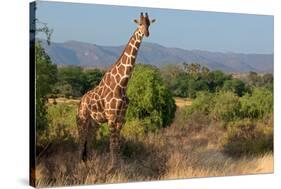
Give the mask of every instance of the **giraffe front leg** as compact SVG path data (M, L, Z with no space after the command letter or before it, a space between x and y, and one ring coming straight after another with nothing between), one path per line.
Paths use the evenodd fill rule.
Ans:
M109 122L110 136L110 168L108 172L112 172L113 171L119 166L121 157L120 152L120 137L121 123L117 123L115 124L111 122L110 124Z
M95 151L97 141L96 140L96 135L99 125L93 120L91 120L89 125L86 139L86 150L88 154L87 153L88 157L91 153L92 149L94 149Z
M77 123L79 138L79 143L78 150L80 158L85 162L87 159L87 141L88 125L89 127L88 121L85 120L78 117L77 118Z

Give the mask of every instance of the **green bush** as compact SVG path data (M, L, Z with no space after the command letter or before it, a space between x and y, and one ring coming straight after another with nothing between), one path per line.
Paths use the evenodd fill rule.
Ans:
M230 80L226 80L224 83L223 88L224 91L231 91L235 93L239 96L241 97L241 96L245 94L247 90L246 87L245 83L242 81L238 79L234 79Z
M126 121L126 122L123 127L121 131L121 135L125 137L126 138L134 138L143 137L147 130L149 130L149 123L146 123L148 122L144 120L140 120L134 119L136 120Z
M165 65L160 69L161 75L165 84L174 96L183 97L196 98L197 92L202 91L217 92L222 89L225 81L232 81L232 76L224 73L221 71L215 70L217 71L211 71L206 67L199 65L201 64L193 63L189 64L183 63L183 66L175 65ZM242 89L243 91L244 84L235 80L234 82L230 82L240 93ZM232 90L232 86L231 89L228 90Z
M78 97L80 96L97 85L98 85L102 78L104 73L101 70L97 69L84 69L80 67L74 66L69 66L67 67L62 67L58 69L58 81L52 91L53 93L58 95L62 95L68 98L70 96Z
M227 92L221 92L216 95L214 99L214 105L213 109L211 113L213 119L218 120L220 120L226 122L232 121L238 118L239 118L240 105L239 98L235 93L229 91Z
M196 100L195 98L191 106L187 106L186 109L186 113L187 117L191 115L196 112L200 112L206 115L209 115L214 105L214 95L208 92L198 92L197 95Z
M248 118L257 119L261 119L265 117L267 115L272 113L273 111L273 92L265 88L255 88L252 94L252 95L247 94L240 98L241 105L241 109L240 111L241 117Z
M44 132L40 134L37 139L37 144L42 144L55 140L60 140L69 139L69 137L73 137L75 132L76 132L76 117L77 105L75 104L69 104L59 103L55 105L48 105L47 112L48 127L47 128Z
M50 58L42 47L40 42L36 42L35 45L35 53L36 75L35 80L36 98L35 100L36 104L36 130L38 133L43 132L47 129L48 125L47 118L46 119L47 109L46 105L47 101L47 96L51 91L53 84L56 82L57 78L57 66L53 64L52 63Z
M175 102L172 95L163 83L162 79L160 78L160 74L158 70L154 67L148 65L144 65L138 64L135 68L131 78L128 84L127 94L130 102L127 111L126 116L126 120L130 121L135 120L145 120L151 124L148 125L152 125L148 129L153 131L162 127L166 127L172 122L176 108Z
M273 150L273 122L269 120L269 124L263 121L255 122L249 119L243 119L245 120L240 120L232 123L228 125L227 130L226 136L222 139L222 144L224 152L232 156L236 156L265 153Z

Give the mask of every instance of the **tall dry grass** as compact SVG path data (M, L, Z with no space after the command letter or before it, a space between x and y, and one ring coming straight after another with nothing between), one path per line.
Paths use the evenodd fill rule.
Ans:
M226 131L217 127L206 118L199 114L189 121L184 122L181 118L181 113L179 108L174 122L171 126L163 129L155 133L149 133L144 136L122 137L122 146L121 150L122 162L120 162L120 167L113 173L107 176L105 173L108 168L109 157L108 140L105 138L100 138L95 149L92 150L90 160L85 163L79 160L77 149L77 136L74 136L55 141L44 150L37 159L36 175L36 187L71 185L102 183L110 183L157 180L202 177L217 176L225 176L246 174L269 173L273 173L273 157L272 153L263 154L258 156L251 156L231 157L224 154L221 145L221 139L224 135Z

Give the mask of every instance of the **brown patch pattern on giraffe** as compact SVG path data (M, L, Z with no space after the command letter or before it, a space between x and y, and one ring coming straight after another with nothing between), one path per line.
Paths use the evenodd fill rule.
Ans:
M119 145L119 135L129 101L125 94L128 82L130 78L141 42L144 35L148 37L149 33L148 29L151 22L148 17L147 12L145 16L141 13L140 20L134 20L138 25L138 27L130 39L126 47L120 57L105 74L98 86L88 92L82 97L78 108L77 117L77 125L79 133L79 149L84 161L85 158L85 152L89 151L87 148L89 144L87 140L89 133L88 131L90 127L97 131L99 124L107 122L109 125L110 133L110 149L112 164L116 164Z

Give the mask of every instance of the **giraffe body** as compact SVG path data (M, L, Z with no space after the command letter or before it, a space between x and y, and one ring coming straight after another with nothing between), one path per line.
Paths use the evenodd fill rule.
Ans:
M119 137L122 126L129 101L126 95L126 90L128 82L132 73L139 48L144 35L149 36L148 29L150 22L148 15L144 16L141 14L140 21L134 21L139 23L139 26L133 34L123 52L119 58L105 74L98 86L84 94L79 105L77 115L77 125L79 133L80 142L79 149L83 160L87 160L87 154L90 150L89 147L93 140L95 141L96 131L101 123L108 123L110 134L110 143L111 163L114 167L118 160L118 154L120 146Z

